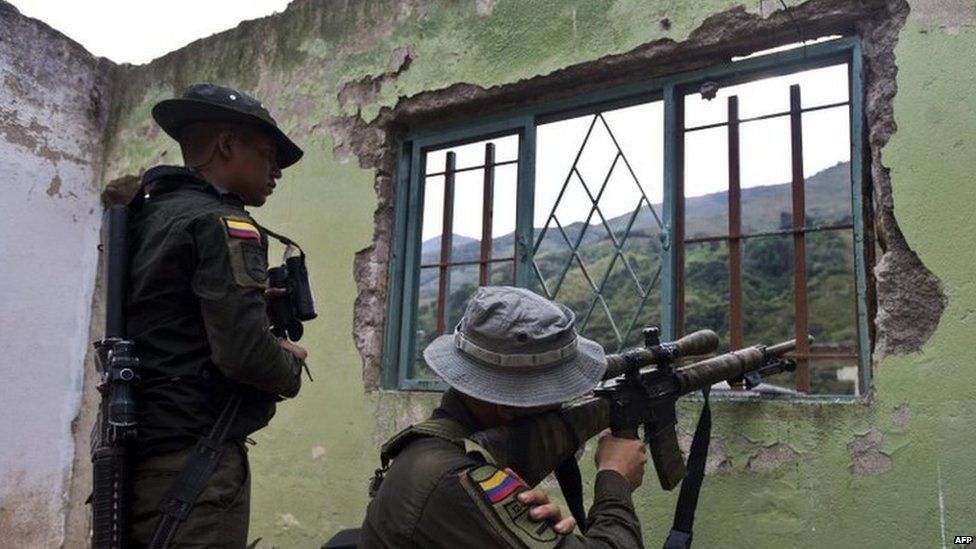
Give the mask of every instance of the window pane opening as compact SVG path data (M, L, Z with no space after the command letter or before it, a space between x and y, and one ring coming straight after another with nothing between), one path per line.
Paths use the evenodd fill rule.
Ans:
M640 343L640 328L660 324L663 206L663 101L652 101L544 124L537 126L534 223L535 240L533 262L536 279L531 286L541 294L566 304L576 315L580 333L601 343L609 353Z
M796 373L776 377L771 383L803 394L857 394L856 371L851 384L850 364L857 365L860 343L856 310L857 298L853 247L849 67L844 63L722 87L713 83L714 96L687 89L684 96L683 167L684 287L679 312L685 332L706 328L717 330L724 350L760 343L768 344L796 338Z

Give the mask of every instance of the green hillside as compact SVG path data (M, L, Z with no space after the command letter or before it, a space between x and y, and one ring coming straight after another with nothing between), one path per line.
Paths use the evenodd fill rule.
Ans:
M576 243L585 227L579 249L586 273L572 258L569 247L559 230L537 228L538 250L534 259L548 291L576 312L582 333L604 345L611 352L640 343L640 327L660 323L660 284L657 278L660 266L661 246L659 225L646 205L639 211L606 220L617 241L624 243L619 255L605 226L594 215L595 224L575 223L562 227L570 241ZM824 350L854 352L857 342L852 231L848 229L809 233L806 239L807 276L810 332ZM793 338L793 240L791 234L745 239L743 246L744 335L746 342L770 342ZM725 242L687 244L685 251L685 332L708 327L720 334L723 349L728 349L728 252ZM806 179L807 227L851 224L849 163L841 163ZM747 188L742 190L743 230L744 234L775 231L792 227L790 184ZM688 198L685 205L687 238L727 235L727 197L721 193ZM438 280L436 268L422 270L418 316L418 352L434 337ZM448 327L459 319L464 303L478 283L478 266L452 268L448 304ZM853 393L853 382L837 380L836 369L856 364L853 360L817 361L813 371L815 393ZM477 259L480 241L455 235L453 252L455 260ZM511 283L511 263L493 266L490 278L492 284ZM423 246L423 263L436 263L439 258L439 239L430 239ZM513 234L494 239L493 250L512 250ZM589 281L602 290L603 302L597 299ZM793 384L788 374L776 380L787 387ZM537 279L534 290L543 293Z

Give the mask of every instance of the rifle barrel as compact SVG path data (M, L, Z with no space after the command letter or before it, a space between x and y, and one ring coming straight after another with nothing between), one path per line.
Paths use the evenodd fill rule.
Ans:
M768 346L766 350L767 355L772 356L780 356L786 353L794 351L797 345L797 339L792 339L780 343ZM808 344L813 344L814 338L809 335L807 337Z
M796 348L796 339L767 346L758 345L737 350L688 365L677 372L682 394L702 389L713 384L742 376L761 367L772 357L777 357L792 351ZM812 336L807 336L809 342L813 341Z
M679 379L682 394L696 391L722 381L738 377L761 366L765 357L761 346L753 346L733 351L697 362L680 369L676 373Z
M112 205L105 214L106 244L103 249L105 256L106 315L105 338L125 338L125 304L128 270L128 260L126 244L128 217L128 207L117 205Z

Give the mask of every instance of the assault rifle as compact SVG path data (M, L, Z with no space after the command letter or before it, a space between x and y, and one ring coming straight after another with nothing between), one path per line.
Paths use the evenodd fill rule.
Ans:
M136 437L136 409L132 385L137 376L139 360L134 354L134 342L125 339L125 322L124 307L128 269L128 258L126 244L128 208L121 206L111 206L104 216L105 240L100 248L105 255L106 315L105 338L94 343L96 351L96 364L99 375L98 389L101 394L98 416L92 430L91 445L91 456L93 467L93 489L91 499L93 549L120 549L128 546L128 513L130 506L130 448Z
M710 425L707 392L712 385L724 381L754 389L766 377L795 369L795 362L783 356L796 348L795 339L771 346L759 345L748 347L682 366L676 364L681 358L712 353L718 346L718 336L710 330L698 331L673 342L660 343L658 328L644 329L645 347L607 356L608 367L603 382L591 396L565 406L559 411L534 416L473 434L470 438L488 451L499 464L510 465L532 487L555 471L569 507L581 528L585 525L579 471L574 454L586 441L609 427L615 436L637 439L640 426L651 454L660 484L666 490L672 490L688 475L679 500L674 529L666 547L689 547L694 510L706 459ZM677 440L675 403L680 396L702 390L706 399L686 469Z

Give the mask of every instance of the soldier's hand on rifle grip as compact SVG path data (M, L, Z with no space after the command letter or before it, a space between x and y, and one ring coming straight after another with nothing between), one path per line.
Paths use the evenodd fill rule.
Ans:
M645 467L648 459L646 446L643 441L623 438L605 432L599 439L595 459L597 470L602 471L607 470L614 471L623 476L633 490L639 487L642 483Z

